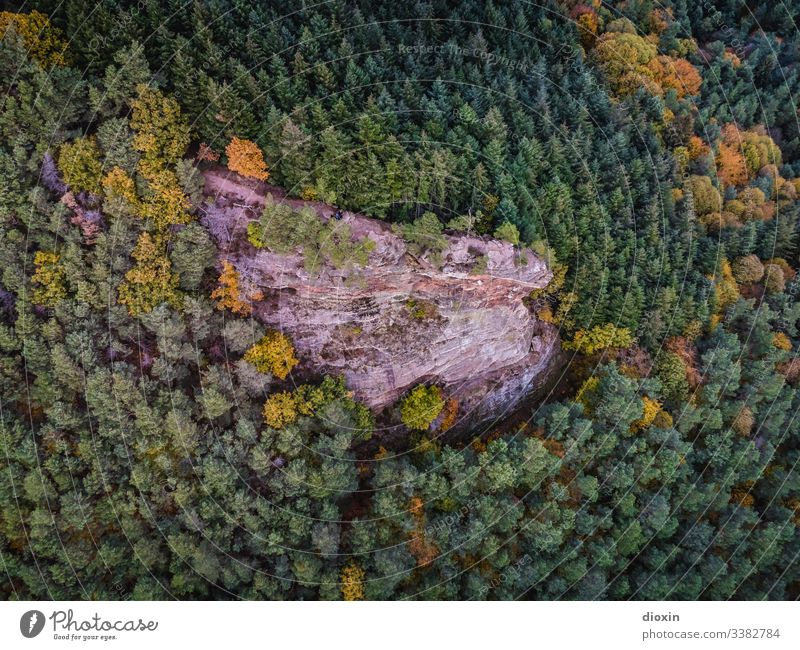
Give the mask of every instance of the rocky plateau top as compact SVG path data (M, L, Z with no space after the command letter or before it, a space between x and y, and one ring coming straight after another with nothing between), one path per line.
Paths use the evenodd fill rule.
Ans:
M341 222L349 225L354 238L368 237L376 243L365 266L348 265L338 269L326 261L314 275L306 271L302 250L281 254L253 247L246 239L247 224L260 215L268 195L297 209L311 205L323 221L331 218L334 208L323 203L288 199L281 189L241 177L220 167L204 171L206 202L200 218L217 240L221 258L230 260L244 281L259 288L265 298L253 304L253 315L266 325L286 333L293 341L301 362L295 371L342 375L357 398L378 411L396 402L407 390L420 383L434 383L442 387L446 396L458 399L460 416L472 420L501 415L543 383L560 350L557 328L538 319L523 300L535 289L546 287L552 276L544 261L529 249L520 249L506 242L478 236L446 235L448 247L434 263L428 255L414 256L388 223L346 211Z

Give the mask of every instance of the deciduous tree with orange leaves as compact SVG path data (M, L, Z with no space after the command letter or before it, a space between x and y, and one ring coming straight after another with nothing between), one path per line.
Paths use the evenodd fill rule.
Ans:
M702 79L696 68L686 59L657 54L657 45L651 37L642 37L635 33L615 32L607 32L599 38L593 53L595 59L603 70L615 92L620 95L628 95L643 87L653 94L662 95L668 90L675 90L678 98L699 94Z
M228 169L246 177L253 178L262 181L268 180L269 174L261 149L253 142L249 140L233 137L225 150L226 155L228 159Z
M717 175L724 185L729 186L740 186L747 182L748 178L748 174L746 162L740 150L737 146L721 142L719 145L716 161L717 167Z
M697 69L688 61L682 58L673 58L664 55L660 55L651 61L648 65L653 72L656 82L665 91L671 89L675 90L678 99L688 96L698 95L702 83L702 79Z
M211 294L212 299L217 301L216 305L219 310L227 309L234 313L245 316L252 314L252 301L263 300L263 294L259 289L245 294L245 300L242 299L243 292L240 287L239 275L232 264L227 260L222 260L223 269L218 281L219 285Z

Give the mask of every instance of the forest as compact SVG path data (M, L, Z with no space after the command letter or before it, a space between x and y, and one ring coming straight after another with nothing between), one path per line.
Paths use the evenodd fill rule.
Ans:
M35 0L9 3L0 16L0 595L5 600L317 600L787 600L800 598L800 249L800 112L800 0L756 3L748 0L456 1ZM537 399L487 422L473 421L439 385L421 382L381 413L360 403L342 377L322 374L293 381L300 355L291 337L252 318L263 293L228 261L204 200L203 172L213 167L282 188L288 197L360 213L389 224L415 254L437 257L445 234L497 238L545 259L554 279L525 298L539 320L558 329L564 365ZM250 247L280 252L302 248L310 275L319 263L364 265L374 242L339 232L307 211L269 203L246 231ZM427 304L408 304L412 316L428 318Z

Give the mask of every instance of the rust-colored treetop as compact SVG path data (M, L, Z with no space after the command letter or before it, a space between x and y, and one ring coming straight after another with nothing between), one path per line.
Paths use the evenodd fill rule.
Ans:
M261 181L266 181L269 177L269 173L260 148L253 142L249 140L233 137L225 150L226 155L228 159L228 169L248 178L254 178Z

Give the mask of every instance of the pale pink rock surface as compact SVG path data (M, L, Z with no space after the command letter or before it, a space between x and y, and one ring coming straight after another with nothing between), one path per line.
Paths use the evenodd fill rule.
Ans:
M267 194L298 207L312 205L323 220L329 217L333 209L324 203L286 199L280 189L216 168L205 172L205 194L211 202L202 218L218 239L222 257L229 258L245 281L259 286L265 299L253 304L254 317L292 337L301 363L297 370L343 376L356 397L377 411L392 404L410 388L425 381L438 384L447 396L459 399L462 417L470 412L475 416L497 415L542 384L560 349L557 328L538 320L522 301L533 289L545 287L553 276L542 259L526 248L522 253L504 241L469 236L448 236L449 245L438 267L425 256L418 258L409 253L403 240L384 222L348 212L342 221L350 225L354 237L369 237L376 243L367 265L339 269L324 263L316 276L309 275L304 268L302 252L279 254L253 248L246 240L246 224L259 216ZM426 307L432 315L421 319L414 316L409 301ZM478 275L472 271L484 255L486 270Z

